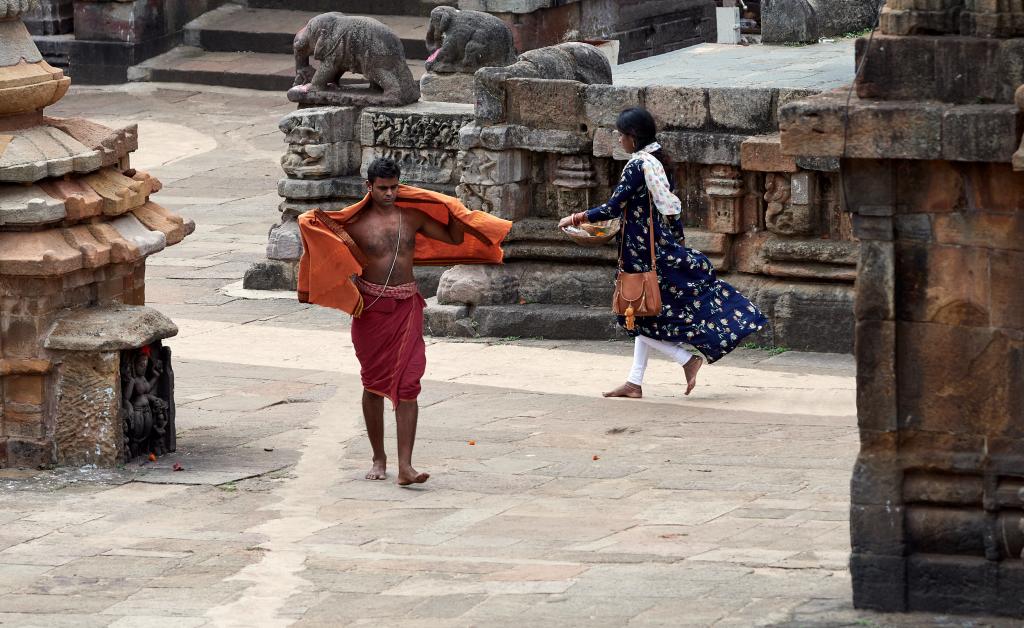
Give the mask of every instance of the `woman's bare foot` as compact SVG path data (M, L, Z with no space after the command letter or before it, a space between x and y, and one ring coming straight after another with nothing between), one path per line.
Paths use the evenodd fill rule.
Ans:
M365 474L365 479L370 480L382 480L386 479L386 459L381 460L374 460L370 470Z
M410 467L400 468L398 473L397 482L398 486L407 486L413 484L420 484L426 482L429 477L430 477L428 473L417 472L414 468Z
M642 398L642 387L627 381L625 384L611 391L603 393L603 396L607 398L626 398L637 399Z
M701 357L696 356L692 356L690 360L683 366L687 385L685 395L689 395L697 384L697 373L703 365L704 361Z

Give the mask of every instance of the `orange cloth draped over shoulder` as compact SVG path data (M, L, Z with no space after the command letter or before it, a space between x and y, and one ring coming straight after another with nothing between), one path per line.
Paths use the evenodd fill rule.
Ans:
M365 264L365 256L344 229L344 224L371 203L368 193L362 200L342 210L324 212L317 210L304 213L297 219L304 250L299 264L298 301L338 309L359 317L363 307L362 295L352 280L353 275L361 275ZM413 261L419 265L443 265L503 262L503 252L500 245L511 229L512 223L483 212L468 210L457 198L403 184L399 187L396 205L417 210L446 225L453 219L463 223L466 236L462 244L454 245L443 243L417 234Z

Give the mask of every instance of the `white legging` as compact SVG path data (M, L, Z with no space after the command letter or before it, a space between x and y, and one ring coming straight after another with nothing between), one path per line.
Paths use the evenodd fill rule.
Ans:
M628 381L633 384L638 386L642 384L648 361L651 348L657 349L683 366L693 357L691 353L679 345L638 335L635 340L634 351L634 361Z

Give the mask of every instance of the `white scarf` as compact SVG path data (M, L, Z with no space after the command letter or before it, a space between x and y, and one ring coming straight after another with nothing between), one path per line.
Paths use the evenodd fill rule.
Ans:
M647 187L655 205L660 213L667 216L679 215L681 211L681 201L671 191L665 170L662 164L653 154L661 148L660 143L654 142L631 155L630 161L637 160L641 161Z

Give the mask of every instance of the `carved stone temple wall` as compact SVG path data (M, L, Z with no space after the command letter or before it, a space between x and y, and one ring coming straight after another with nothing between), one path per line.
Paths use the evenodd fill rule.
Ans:
M161 187L156 179L131 167L129 156L137 147L136 126L112 129L85 120L47 117L42 110L63 97L71 81L44 61L20 18L20 10L35 3L0 0L0 203L0 467L60 464L114 466L137 454L164 453L174 448L173 378L169 351L159 341L178 333L174 324L161 314L145 306L145 257L177 242L193 231L194 225L149 200Z
M1024 202L1024 151L1017 152L1022 134L1024 14L1018 2L889 0L874 38L858 41L858 57L866 62L848 111L846 90L809 99L782 109L782 139L784 150L842 160L841 177L856 236L861 240L856 297L856 349L861 447L851 483L851 568L855 606L882 610L996 614L1024 617Z

